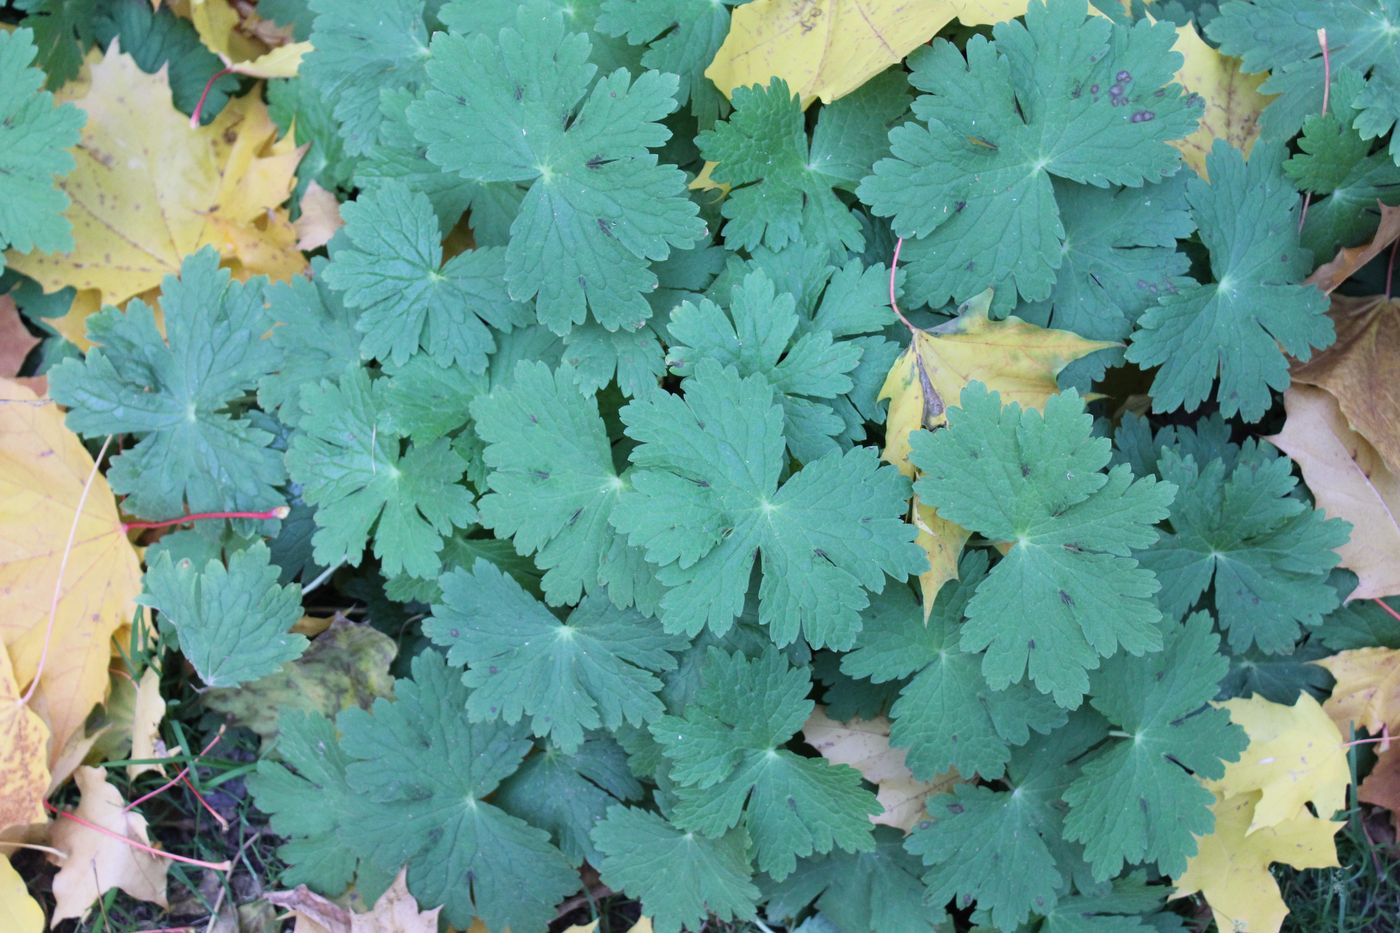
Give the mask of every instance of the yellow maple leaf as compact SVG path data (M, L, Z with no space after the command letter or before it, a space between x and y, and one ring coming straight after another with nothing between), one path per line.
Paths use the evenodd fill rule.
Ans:
M93 460L78 438L66 429L60 409L16 383L0 379L0 589L6 593L5 612L0 615L0 637L13 663L16 680L22 688L34 680L48 635L49 651L34 699L34 708L45 720L54 736L49 755L56 756L81 729L86 716L106 696L112 633L133 617L141 587L141 564L122 527L114 498L104 476L94 476L78 519L53 619L52 633L47 631L59 569Z
M917 473L909 458L911 434L920 429L936 429L946 424L946 408L957 404L964 386L976 380L1001 393L1003 403L1018 402L1024 407L1041 408L1058 390L1056 376L1069 362L1116 343L1087 340L1071 332L1040 327L1011 316L998 322L990 319L991 290L963 303L956 319L932 331L916 331L908 348L894 363L877 396L889 400L883 458L912 479ZM935 597L942 584L956 577L956 561L970 533L937 515L935 510L915 500L910 513L917 530L916 540L929 558L929 570L919 576L926 615Z
M1247 931L1251 933L1277 933L1288 911L1269 866L1279 861L1299 869L1338 866L1334 837L1344 823L1321 819L1304 809L1288 819L1263 829L1251 829L1262 794L1257 791L1223 799L1218 793L1214 806L1215 828L1209 836L1197 837L1197 853L1188 860L1186 871L1177 879L1173 899L1199 892L1207 899L1220 931Z
M1248 833L1280 825L1299 816L1310 802L1318 815L1328 817L1344 807L1351 776L1341 733L1320 704L1304 691L1292 707L1274 703L1258 696L1230 700L1217 705L1229 711L1232 721L1244 728L1250 741L1239 761L1228 764L1221 780L1203 782L1216 794L1227 799L1260 791L1260 798L1248 826Z
M770 76L782 77L806 108L817 97L828 103L854 91L884 69L899 62L956 18L966 25L993 24L1026 13L1027 0L755 0L733 11L729 32L705 74L726 96L736 87L769 83Z
M43 800L46 795L50 779L48 761L49 729L29 705L20 703L20 694L8 653L0 647L0 833L12 826L45 822Z
M106 780L106 770L101 768L81 767L74 774L80 792L79 805L74 815L114 834L117 838L68 819L56 820L51 833L51 845L67 854L64 858L48 857L61 866L51 885L56 904L52 920L54 924L64 919L81 917L107 891L117 887L134 898L167 907L166 888L169 861L128 845L123 839L150 846L146 820L135 811L126 811L120 792Z
M818 706L803 727L804 738L830 762L852 766L877 787L877 799L884 809L882 813L870 817L871 823L894 826L907 833L924 817L926 799L949 791L963 779L954 769L936 776L930 781L918 781L905 765L906 749L890 746L890 722L884 716L870 720L854 719L846 723L829 719L823 707Z
M1246 74L1241 72L1239 60L1222 54L1204 42L1192 22L1177 28L1178 38L1173 49L1183 55L1184 63L1174 78L1188 93L1197 95L1204 101L1204 110L1199 127L1192 134L1171 143L1182 152L1184 160L1202 177L1207 177L1205 161L1215 139L1223 140L1248 155L1259 136L1259 115L1274 96L1259 93L1259 87L1268 77L1268 73Z
M653 933L653 924L650 918L642 916L628 929L626 933ZM575 925L566 929L563 933L598 933L599 921L584 925Z
M302 153L289 135L280 140L257 91L231 102L210 125L196 129L173 107L166 73L146 74L113 42L104 56L94 52L80 75L54 95L59 102L70 102L88 114L79 144L78 168L59 182L71 200L66 215L73 227L74 249L64 254L10 253L8 263L52 292L67 286L97 291L100 303L117 304L159 285L164 276L177 274L183 257L212 244L240 279L262 273L281 280L305 270L305 258L296 247L296 234L282 205L292 191L296 166Z
M7 854L0 854L0 927L10 933L42 933L44 926L44 915L39 905L29 893L23 880L10 863Z
M1374 735L1380 735L1387 726L1392 735L1400 724L1400 651L1378 647L1346 650L1315 662L1328 670L1336 681L1331 695L1324 705L1325 710L1342 733L1348 733L1351 727L1363 728Z

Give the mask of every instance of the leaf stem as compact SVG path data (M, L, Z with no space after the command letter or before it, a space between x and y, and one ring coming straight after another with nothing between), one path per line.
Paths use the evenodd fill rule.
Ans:
M19 701L20 706L27 705L39 685L48 657L65 573L74 544L78 525L101 462L111 443L113 435L107 435L86 479L75 510L68 537L56 576L40 657L35 672L28 688Z
M159 795L184 779L195 762L191 762L172 779L165 784L130 803L124 808L124 812L128 812L140 804ZM203 756L215 747L222 738L226 727L222 725L211 741L200 751L195 760Z
M232 73L232 67L225 67L212 75L206 84L192 113L190 122L191 128L196 129L200 128L200 120L203 108L214 83L222 77Z
M1372 597L1373 601L1392 617L1398 621L1400 621L1400 612L1398 612L1378 597Z
M152 847L101 826L69 812L59 810L44 800L44 807L56 816L67 819L80 825L121 842L132 848L142 851L157 857L218 871L230 871L232 867L230 862L215 863L179 855Z
M1324 89L1320 115L1325 117L1328 111L1330 96L1330 55L1325 28L1318 28L1317 33L1318 41L1321 49L1324 67ZM1311 199L1312 192L1305 192L1297 230L1302 230L1306 220Z
M908 320L899 307L896 300L896 275L904 238L899 236L894 249L891 264L889 280L889 295L891 308L900 321L910 330L911 334L917 336L919 330Z
M139 521L123 523L123 531L159 528L205 520L228 519L278 520L286 518L290 511L289 506L283 505L264 511L224 511L192 513L170 519L155 521Z

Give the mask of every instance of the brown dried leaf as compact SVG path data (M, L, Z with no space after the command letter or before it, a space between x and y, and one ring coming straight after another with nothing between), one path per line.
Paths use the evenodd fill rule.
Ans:
M1377 232L1370 242L1353 247L1341 249L1333 259L1319 267L1305 281L1314 285L1325 293L1330 294L1357 271L1378 255L1400 236L1400 206L1392 207L1378 201L1381 218Z

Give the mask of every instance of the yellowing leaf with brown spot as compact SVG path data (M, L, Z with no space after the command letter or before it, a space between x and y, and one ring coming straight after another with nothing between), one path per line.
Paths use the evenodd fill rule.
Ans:
M17 682L23 689L35 677L43 647L58 573L83 488L92 472L93 457L64 425L62 412L51 401L37 399L31 391L8 380L0 380L0 594L5 611L0 614L0 636L13 662ZM56 756L81 729L86 716L106 696L112 633L132 619L141 587L140 561L124 533L111 489L100 474L94 477L78 522L58 599L48 654L33 703L55 736L49 753Z
M48 764L49 729L29 705L20 703L20 694L8 653L0 647L0 833L12 826L45 822L43 803L50 779Z
M1329 518L1341 518L1353 526L1349 541L1337 549L1342 565L1357 574L1358 584L1347 599L1365 599L1400 594L1400 475L1393 471L1368 440L1349 426L1336 399L1324 390L1296 382L1284 394L1286 417L1282 432L1267 439L1297 462L1317 504Z
M894 826L908 833L925 814L925 802L928 797L947 792L963 780L954 769L925 782L916 780L905 764L906 749L892 747L889 740L890 722L884 717L868 720L855 719L844 723L830 719L819 705L803 727L804 738L830 762L852 766L877 787L877 798L883 808L883 813L869 817L872 823Z
M1199 892L1205 896L1220 931L1247 931L1251 933L1277 933L1289 912L1269 867L1275 862L1301 869L1338 866L1334 837L1343 823L1318 818L1305 810L1289 819L1267 828L1251 829L1261 793L1255 792L1222 799L1219 795L1213 808L1216 822L1213 834L1197 838L1198 852L1188 860L1186 871L1177 879L1173 899Z
M971 381L980 381L1001 394L1004 403L1015 401L1026 407L1041 408L1058 390L1056 375L1072 361L1116 343L1086 340L1071 332L1038 327L1013 316L997 322L989 319L990 290L962 304L956 319L931 331L917 331L905 352L895 361L877 397L889 400L883 458L912 479L917 472L909 459L911 435L919 429L934 429L946 425L946 408L957 404L963 388ZM918 541L928 557L930 569L919 576L925 613L931 610L934 597L944 583L956 577L956 561L969 535L966 530L937 516L935 510L916 501L910 510Z
M7 854L0 853L0 928L10 933L41 933L44 929L44 915L39 905L29 893L23 880L10 863Z
M60 102L71 102L88 115L77 150L77 168L59 183L71 200L66 215L73 227L75 248L67 254L13 254L8 262L52 292L66 286L97 291L100 303L117 304L159 285L164 276L176 274L183 257L212 244L240 279L260 273L284 280L306 268L291 223L280 205L290 194L300 153L290 138L280 140L257 92L231 102L210 125L195 130L173 106L166 74L144 74L114 40L104 57L94 52L80 75L55 94Z
M1239 761L1228 764L1221 780L1203 782L1214 792L1225 799L1260 791L1260 798L1247 827L1250 834L1294 820L1311 802L1317 814L1328 818L1345 806L1350 777L1344 739L1322 706L1305 691L1293 706L1273 703L1257 695L1247 699L1237 698L1217 705L1229 711L1232 721L1244 728L1250 741Z
M1387 726L1393 735L1400 722L1400 651L1378 647L1344 651L1314 662L1328 670L1336 681L1331 695L1324 705L1325 710L1343 735L1349 734L1350 728L1364 729L1378 737Z
M56 903L52 921L82 917L106 891L117 887L134 898L167 907L166 884L170 862L126 844L122 838L150 846L146 820L134 811L124 812L125 802L117 789L107 782L105 769L81 767L74 774L80 792L79 805L74 815L116 834L117 839L68 819L57 818L50 836L52 846L66 853L66 858L48 857L61 867L51 884Z
M1192 22L1178 28L1178 38L1173 48L1184 56L1184 63L1174 78L1187 92L1198 95L1205 103L1199 128L1190 135L1172 144L1182 152L1184 160L1202 177L1207 177L1205 159L1215 140L1223 140L1248 155L1259 136L1259 115L1274 96L1260 93L1258 89L1269 74L1245 74L1240 72L1240 60L1223 55L1203 41Z
M993 24L1025 13L1026 0L755 0L733 10L728 36L704 74L727 96L735 87L769 83L770 76L783 77L805 107L818 98L828 103L854 91L879 72L899 62L956 18L966 25Z

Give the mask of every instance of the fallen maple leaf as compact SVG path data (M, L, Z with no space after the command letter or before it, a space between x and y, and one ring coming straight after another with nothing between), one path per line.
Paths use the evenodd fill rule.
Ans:
M650 918L642 916L628 929L626 933L653 933L653 925ZM598 933L599 921L595 921L586 925L575 925L566 929L563 933Z
M39 905L29 893L23 880L9 862L8 854L0 854L0 927L9 933L42 933L44 926L44 915Z
M1267 73L1247 74L1241 73L1239 60L1225 55L1204 42L1193 22L1177 28L1178 38L1172 49L1183 56L1184 61L1174 78L1188 92L1203 99L1205 108L1197 131L1171 144L1182 152L1184 160L1200 177L1207 178L1206 157L1216 139L1223 140L1248 156L1259 136L1259 115L1274 96L1259 93L1259 87L1268 77Z
M12 826L44 822L43 800L47 792L50 779L48 759L49 730L37 714L26 704L20 702L20 695L8 653L0 647L0 833Z
M1227 764L1224 776L1220 780L1202 782L1223 800L1259 792L1259 800L1251 812L1246 835L1289 822L1305 812L1308 804L1325 819L1344 807L1351 778L1343 737L1323 708L1308 692L1302 692L1294 706L1278 705L1259 696L1232 699L1217 705L1229 711L1232 721L1244 728L1250 741L1239 761Z
M1377 201L1381 217L1376 234L1369 242L1355 246L1341 249L1333 259L1318 267L1306 280L1328 295L1400 237L1400 206L1392 207Z
M844 723L830 719L819 705L803 727L804 738L830 762L852 766L877 787L877 799L884 809L882 813L869 817L872 823L894 826L907 833L925 816L925 802L928 797L948 792L963 779L954 769L925 782L916 780L905 764L906 749L892 747L889 740L890 722L884 717L868 720L854 719Z
M1337 334L1336 342L1309 362L1291 370L1292 383L1311 385L1325 390L1335 398L1350 427L1367 440L1392 471L1400 471L1400 381L1396 377L1396 361L1400 359L1400 300L1380 296L1356 297L1332 295L1330 315Z
M281 204L290 194L301 153L290 136L277 141L276 128L257 92L231 102L210 125L196 129L173 107L166 73L145 74L114 40L103 57L94 52L80 75L56 94L57 101L74 103L88 115L79 145L78 167L59 183L72 201L66 213L74 228L74 250L63 254L17 253L10 263L51 292L67 286L98 291L99 303L116 304L158 286L163 276L177 274L183 257L212 244L241 279L260 273L283 280L305 269L305 257L295 248L296 234Z
M728 34L705 74L727 97L736 87L768 83L772 76L783 78L805 108L817 97L828 103L854 91L885 68L902 61L911 51L926 42L957 17L964 25L989 25L1025 14L1027 0L771 0L757 0L734 9Z
M393 883L375 903L370 911L356 914L301 885L290 891L272 892L265 895L267 902L294 912L301 931L303 918L315 924L328 933L437 933L440 906L423 912L407 889L405 869L400 869Z
M80 796L74 816L114 833L118 839L69 819L60 819L53 825L50 843L67 857L48 856L50 861L61 866L51 885L56 904L51 922L84 916L90 907L108 890L119 888L133 898L167 907L166 886L169 862L125 843L124 838L150 847L146 820L136 812L124 810L125 802L117 789L107 782L105 769L81 767L74 773Z
M1377 736L1388 730L1392 735L1400 724L1400 651L1378 647L1371 647L1344 651L1313 663L1328 669L1336 682L1324 708L1343 735L1348 734L1351 727L1361 728Z
M989 318L990 290L962 304L955 319L931 331L914 330L910 345L891 367L877 398L889 400L883 458L912 479L916 472L910 460L910 438L916 430L938 428L947 423L946 408L959 400L963 388L971 381L979 381L1001 394L1004 405L1016 401L1024 407L1041 408L1058 390L1056 376L1068 363L1116 343L1087 340L1071 332L1044 328L1012 316L996 322ZM970 532L942 518L915 498L911 511L919 544L929 559L929 570L919 576L926 616L938 591L946 581L956 578L957 560Z
M1350 539L1338 549L1342 565L1356 574L1359 582L1347 601L1400 594L1400 479L1365 438L1349 426L1336 399L1326 391L1309 385L1295 383L1284 394L1286 417L1282 432L1267 439L1294 460L1300 467L1317 504L1329 518L1340 518L1352 524Z
M1300 869L1338 866L1334 837L1344 823L1319 818L1304 810L1292 817L1260 830L1252 828L1261 793L1257 791L1223 799L1218 793L1213 810L1216 828L1209 836L1197 837L1197 853L1189 859L1186 870L1177 880L1172 900L1199 892L1205 896L1220 930L1256 933L1277 933L1289 911L1269 867L1277 861Z
M33 702L53 734L49 763L82 728L86 716L106 696L112 633L134 617L141 588L141 564L122 527L113 495L104 477L94 474L93 459L78 439L64 426L62 412L51 402L8 380L0 380L0 590L6 594L5 611L0 617L0 640L9 651L18 683L24 688L35 678L46 641L50 647ZM55 586L72 530L72 545L55 605ZM92 481L74 530L75 515L90 477Z

